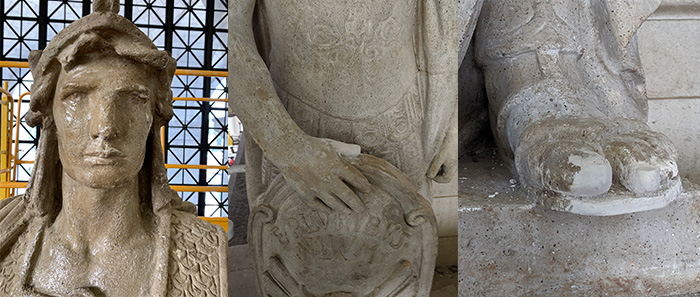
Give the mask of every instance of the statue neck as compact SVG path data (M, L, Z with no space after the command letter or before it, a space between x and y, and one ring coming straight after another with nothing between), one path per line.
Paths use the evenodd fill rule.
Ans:
M144 216L140 209L140 199L138 191L138 180L137 175L114 188L104 189L98 189L87 186L72 178L64 170L62 178L62 208L53 226L58 231L67 235L66 239L73 245L90 247L93 242L103 246L106 242L125 243L130 242L130 238L146 232Z

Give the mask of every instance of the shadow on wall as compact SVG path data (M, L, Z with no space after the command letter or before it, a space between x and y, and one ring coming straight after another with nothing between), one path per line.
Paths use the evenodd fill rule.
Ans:
M229 210L228 212L229 220L233 222L233 236L228 243L229 246L234 246L247 244L247 230L248 220L250 212L248 203L246 187L246 178L245 173L231 173L229 181ZM238 156L235 161L234 165L245 165L245 142L244 135L241 133L240 138Z
M458 136L459 140L459 155L460 161L483 153L486 149L495 147L493 140L493 135L489 121L488 102L484 85L484 77L483 72L475 62L473 42L472 42L464 59L460 64L459 73L459 103L458 110L459 114L458 118L459 132Z

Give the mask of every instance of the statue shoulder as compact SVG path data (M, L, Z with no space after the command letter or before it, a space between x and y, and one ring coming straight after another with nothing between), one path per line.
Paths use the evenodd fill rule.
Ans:
M168 292L173 296L227 296L227 236L222 229L207 222L190 213L174 210L171 219L171 232L170 243Z
M19 275L19 271L23 254L26 252L26 222L24 219L26 211L26 206L21 195L8 198L0 201L0 296L9 296L13 290L20 282Z
M6 219L8 214L13 210L19 207L19 208L23 208L25 203L21 203L23 199L24 195L18 195L16 196L11 197L1 200L0 201L0 222L2 222Z
M22 232L22 228L27 226L28 221L27 212L27 205L24 200L24 195L20 195L0 200L0 251L5 250L5 245L12 242L17 238L18 234Z

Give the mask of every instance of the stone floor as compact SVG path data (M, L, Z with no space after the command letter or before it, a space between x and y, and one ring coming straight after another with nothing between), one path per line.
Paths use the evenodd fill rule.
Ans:
M252 262L249 253L248 245L237 245L229 247L228 275L229 285L229 297L256 297L257 295ZM430 297L457 297L457 266L451 267L437 267L435 273L433 284L433 291Z

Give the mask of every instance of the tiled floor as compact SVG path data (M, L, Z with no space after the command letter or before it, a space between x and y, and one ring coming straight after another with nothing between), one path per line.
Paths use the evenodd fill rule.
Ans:
M257 296L254 278L253 266L249 254L248 245L229 246L228 278L229 276L229 297L253 297ZM437 267L435 273L433 284L433 291L430 297L457 297L457 266L452 267Z

